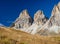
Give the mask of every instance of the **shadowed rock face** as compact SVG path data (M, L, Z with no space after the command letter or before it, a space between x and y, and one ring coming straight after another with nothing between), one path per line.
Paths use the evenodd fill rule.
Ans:
M51 18L52 16L51 20L53 26L54 25L60 26L60 9L59 11L60 7L60 5L59 7L60 3L59 2L57 6L54 6L53 10L52 11L52 15Z
M31 26L32 22L32 20L27 11L28 10L23 10L20 14L18 18L16 20L14 24L16 25L14 27L18 29L23 28L29 28L27 27Z

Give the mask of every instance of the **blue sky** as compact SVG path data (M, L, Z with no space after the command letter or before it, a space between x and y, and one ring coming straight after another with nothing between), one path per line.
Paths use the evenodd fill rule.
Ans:
M9 26L13 23L12 22L16 21L15 20L19 15L22 10L27 9L28 11L28 12L32 18L34 17L34 13L38 10L42 10L44 12L45 16L49 18L51 16L51 12L55 4L56 5L60 0L0 0L0 23L4 24L5 26Z

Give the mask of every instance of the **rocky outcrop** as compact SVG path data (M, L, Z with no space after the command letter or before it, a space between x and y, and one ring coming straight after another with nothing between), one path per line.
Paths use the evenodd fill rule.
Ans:
M47 20L44 14L43 15L43 11L39 10L35 13L34 18L34 22L38 24L39 25L44 25L45 24Z
M19 16L13 24L13 27L17 29L23 30L23 31L31 34L35 34L46 35L56 35L60 34L60 2L56 5L55 5L52 11L51 18L50 16L49 20L44 16L43 11L39 10L35 13L34 17L34 21L32 21L32 19L29 15L27 11L28 10L23 10L20 14ZM33 22L33 23L32 24L32 22Z
M27 11L28 10L23 10L20 14L19 16L14 23L15 26L13 27L17 29L22 29L24 32L24 29L26 29L31 26L32 22L32 19L29 15Z
M52 13L50 19L46 22L46 24L44 24L44 26L40 28L40 31L38 31L38 34L43 35L45 34L45 35L52 35L53 34L53 35L55 34L55 35L60 33L60 2L58 3L59 4L54 6L53 10L52 10ZM47 30L48 32L46 33L46 31L45 30ZM42 31L42 34L41 31ZM43 31L42 30L43 30ZM48 33L48 34L47 34Z
M36 32L46 23L47 19L44 15L42 11L40 10L39 10L35 13L34 17L34 21L32 25L28 28L29 29L25 31L32 34L38 33Z

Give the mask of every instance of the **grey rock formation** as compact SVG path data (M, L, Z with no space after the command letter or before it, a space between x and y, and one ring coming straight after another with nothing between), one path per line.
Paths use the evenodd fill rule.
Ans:
M44 26L40 28L40 31L38 31L38 34L43 35L55 35L60 33L60 3L59 1L58 5L55 5L52 11L51 17L50 18L46 23L45 25L44 23ZM46 30L47 30L47 31L46 32ZM41 34L41 32L42 32L42 33Z
M22 29L24 31L23 29L27 29L30 25L31 27L32 21L32 19L29 15L27 11L28 10L23 10L20 14L19 16L14 23L14 28L18 29Z
M44 25L45 24L47 20L43 12L44 11L39 10L35 13L34 18L34 22L38 24L39 25Z
M23 31L31 34L35 34L46 35L56 35L60 34L60 2L56 5L55 5L52 11L51 18L50 16L49 20L46 18L41 10L39 10L35 13L34 18L34 22L32 24L32 20L27 11L28 10L25 10L21 12L19 17L18 17L14 23L13 27L14 25L14 28L23 30Z
M29 29L25 31L32 34L34 34L46 23L47 19L44 15L42 11L40 10L39 10L35 13L34 17L34 21L32 25L28 28Z

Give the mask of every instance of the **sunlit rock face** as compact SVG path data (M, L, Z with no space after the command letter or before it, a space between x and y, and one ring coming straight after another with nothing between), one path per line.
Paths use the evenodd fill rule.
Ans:
M53 34L54 35L55 34L59 34L60 32L60 3L59 1L58 5L55 5L52 11L52 13L50 19L45 23L47 24L43 24L45 25L41 28L43 30L42 33L41 32L41 30L37 32L40 34L43 34L47 35L45 34L50 35L48 34L52 35ZM49 33L47 34L45 30L49 31L47 32Z
M42 25L46 23L47 20L44 14L43 15L43 11L39 10L35 13L34 18L34 22L38 24L38 25Z
M52 17L50 21L52 24L53 25L55 25L60 26L60 9L59 11L60 7L60 5L59 7L60 3L58 3L58 5L53 8L52 12L52 16L50 17Z
M60 2L57 4L59 5L55 5L52 11L52 13L49 24L48 23L49 27L52 26L57 25L55 26L60 26Z
M35 34L46 35L56 35L60 34L60 2L56 5L55 5L52 11L51 18L50 16L49 20L46 18L43 12L44 11L38 10L34 15L34 21L32 21L32 19L29 15L27 11L28 10L23 10L20 14L19 16L14 23L13 27L17 29L23 30L23 31L31 34ZM33 23L32 24L32 22L33 22Z
M34 21L32 25L28 28L29 29L25 31L32 34L38 33L36 32L46 23L47 19L44 15L42 11L40 10L38 10L34 15Z
M32 22L32 19L29 15L27 11L28 10L23 10L20 14L18 18L16 20L14 24L16 25L14 27L17 29L23 29L21 30L26 29L30 26L31 26Z
M60 3L59 1L58 5L54 6L53 10L52 11L52 15L48 26L51 27L50 30L54 30L55 33L60 33Z

